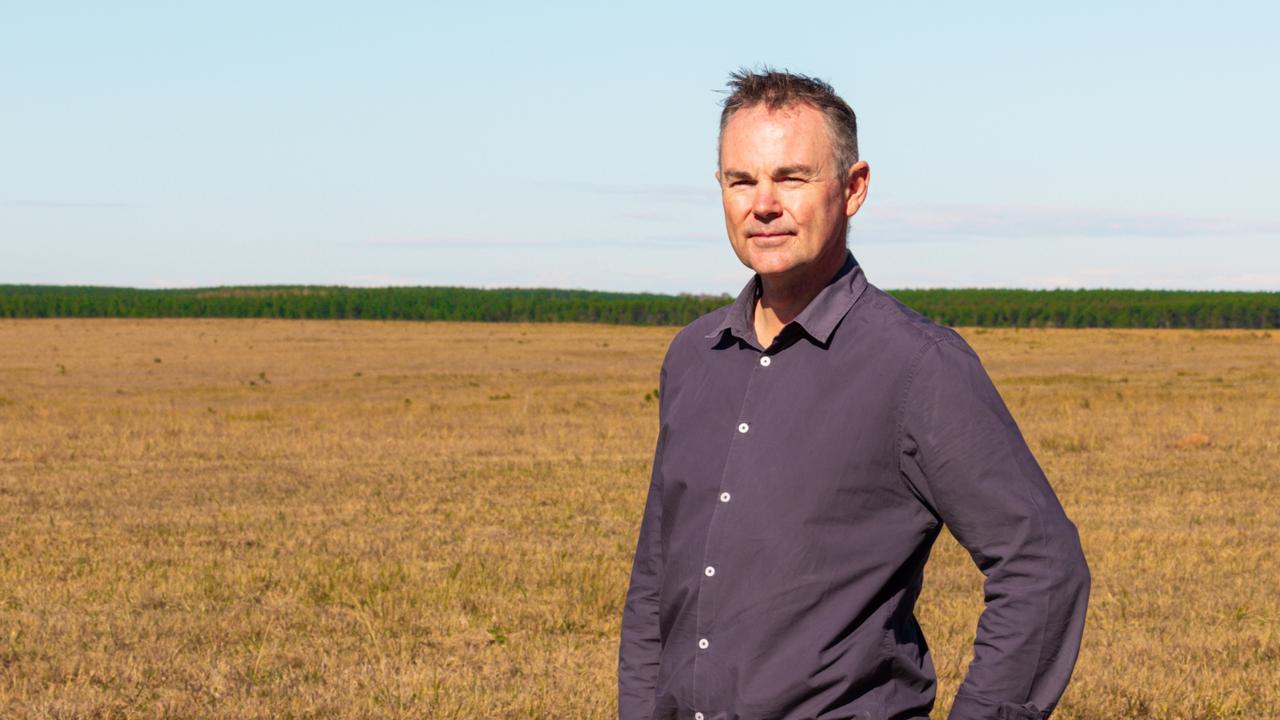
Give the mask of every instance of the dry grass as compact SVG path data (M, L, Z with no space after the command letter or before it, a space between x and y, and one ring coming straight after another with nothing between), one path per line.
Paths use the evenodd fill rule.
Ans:
M655 375L672 328L303 321L0 321L0 717L607 718L613 714L618 619L656 431ZM1241 331L967 330L1082 534L1095 581L1083 656L1056 718L1280 717L1280 334ZM980 576L954 541L944 535L931 563L919 610L940 674L938 717L943 715L965 667L981 601Z

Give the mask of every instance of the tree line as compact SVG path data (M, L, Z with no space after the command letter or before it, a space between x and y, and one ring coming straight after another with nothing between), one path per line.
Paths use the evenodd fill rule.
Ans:
M454 287L355 288L340 286L258 286L181 289L145 289L86 286L0 285L0 318L99 317L128 318L185 317L568 322L650 325L683 325L733 299L730 295L672 295L550 289L485 289ZM888 291L906 305L940 323L953 326L1020 327L1271 328L1280 327L1280 293L1229 291L950 289L919 289Z

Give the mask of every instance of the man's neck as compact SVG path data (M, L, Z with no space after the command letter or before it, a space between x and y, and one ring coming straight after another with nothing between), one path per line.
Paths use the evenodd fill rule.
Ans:
M767 277L761 274L761 291L754 308L754 328L761 347L768 348L781 329L803 311L806 306L817 296L841 267L847 254L847 249L843 242L820 257L802 274L788 277Z

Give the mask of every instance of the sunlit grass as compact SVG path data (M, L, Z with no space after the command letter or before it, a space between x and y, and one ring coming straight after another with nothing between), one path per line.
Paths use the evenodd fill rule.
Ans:
M614 715L618 620L655 440L657 368L674 329L572 325L201 320L0 321L0 717L606 718ZM1280 717L1280 466L1280 337L1260 331L963 330L983 358L1081 534L1095 580L1083 655L1056 718ZM918 610L940 675L939 718L963 675L981 602L980 576L963 550L944 535L932 558Z

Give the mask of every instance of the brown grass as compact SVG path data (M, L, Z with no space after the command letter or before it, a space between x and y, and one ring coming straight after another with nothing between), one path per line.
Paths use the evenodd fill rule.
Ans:
M567 325L204 320L0 321L0 717L608 718L613 715L618 620L655 437L657 368L673 329ZM1056 718L1280 717L1280 334L1242 331L967 330L1081 532L1095 581L1083 655ZM980 576L955 542L944 535L930 565L919 611L940 675L939 718L962 676L981 603Z

